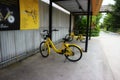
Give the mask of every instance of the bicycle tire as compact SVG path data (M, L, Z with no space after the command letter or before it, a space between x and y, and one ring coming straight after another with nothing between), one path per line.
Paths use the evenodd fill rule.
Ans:
M11 22L11 24L15 22L15 17L11 15L7 18L7 19L10 24Z
M67 39L71 42L73 39L68 33L65 37L65 39Z
M65 56L69 61L74 62L79 61L82 57L82 50L78 47L74 45L69 45L69 48L71 48L73 53L75 54L72 56L69 56L65 55ZM71 47L75 48L76 49L75 53ZM74 59L72 59L72 57L76 58Z
M48 57L49 56L48 51L48 46L45 46L45 41L44 41L40 43L40 45L39 49L42 56L43 57Z

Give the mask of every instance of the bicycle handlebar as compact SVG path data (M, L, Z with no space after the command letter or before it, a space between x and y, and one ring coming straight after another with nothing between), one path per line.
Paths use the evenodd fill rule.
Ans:
M43 32L45 32L49 33L48 30L43 30ZM60 30L54 29L51 31L58 31Z
M50 36L49 31L50 30L44 30L42 31L48 33L44 35L45 37L43 38L49 37ZM58 31L60 30L54 29L51 31Z
M43 30L43 32L47 32L48 34L48 30Z
M58 31L60 30L54 29L51 31Z

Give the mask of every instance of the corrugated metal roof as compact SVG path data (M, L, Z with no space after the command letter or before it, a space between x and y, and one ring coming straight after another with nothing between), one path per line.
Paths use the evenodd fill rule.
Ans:
M57 0L59 1L55 1L55 3L66 9L71 12L80 12L87 11L87 5L88 0ZM84 5L85 3L86 5ZM78 2L77 3L77 1L78 1Z
M64 8L72 13L77 13L88 12L87 9L88 11L87 7L88 9L88 0L51 0L60 6ZM91 7L91 13L92 11L95 16L99 11L102 3L102 0L92 0L90 4L92 4Z

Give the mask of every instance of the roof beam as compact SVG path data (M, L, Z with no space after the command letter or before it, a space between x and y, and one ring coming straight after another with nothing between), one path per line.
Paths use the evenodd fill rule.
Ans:
M84 13L84 10L80 4L78 0L76 0L76 2L78 5L79 9L81 9Z
M99 13L111 13L113 11L99 11Z
M74 15L88 15L88 14L88 12L70 12ZM92 14L92 12L89 13L90 14Z
M70 1L68 0L52 0L52 2L64 1Z

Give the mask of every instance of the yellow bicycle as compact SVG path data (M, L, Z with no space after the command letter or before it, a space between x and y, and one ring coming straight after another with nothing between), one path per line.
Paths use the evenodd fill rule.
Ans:
M8 21L8 23L14 23L15 21L15 17L13 15L13 11L9 11L11 10L8 8L6 8L6 12L7 12L5 16L2 15L6 13L2 13L2 10L0 8L0 21Z
M75 32L71 32L71 33L66 35L65 38L66 39L68 39L68 41L72 41L73 39L81 41L81 42L85 42L85 39L83 35L81 34L80 33L77 37L74 33Z
M64 38L62 39L64 40L62 45L61 48L62 49L57 49L54 44L49 37L49 35L48 30L43 30L44 34L45 33L47 34L42 35L44 39L44 41L40 43L40 45L39 49L42 56L43 57L48 57L50 54L50 48L52 48L56 53L60 54L65 55L66 59L67 59L72 62L74 62L79 61L82 57L82 49L78 46L74 44L69 44L65 42L69 40ZM55 29L53 30L51 31L59 31Z

